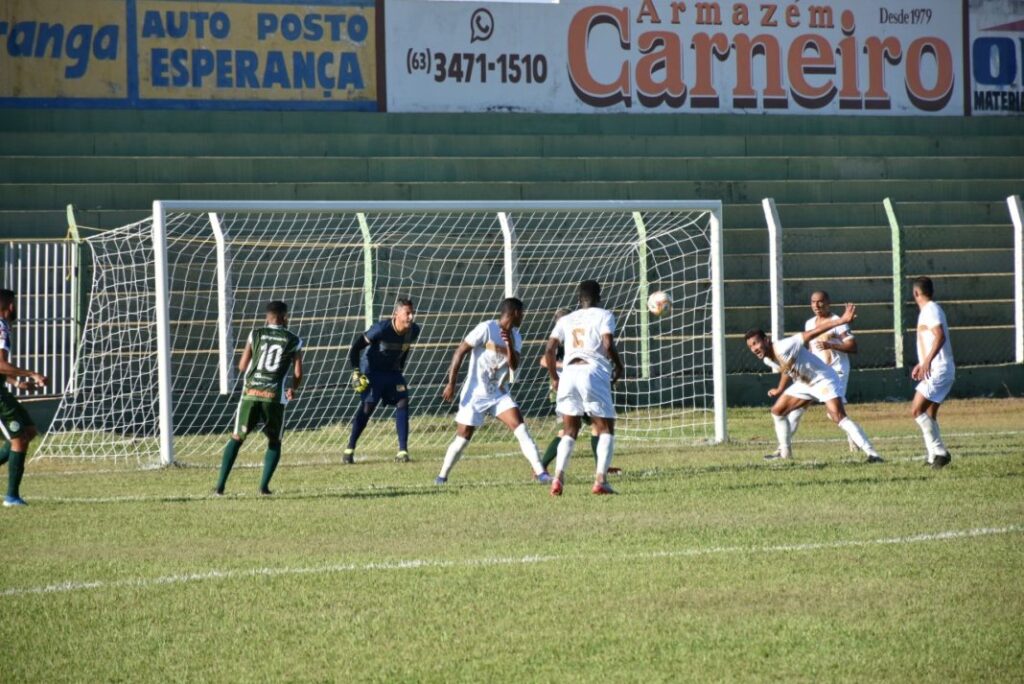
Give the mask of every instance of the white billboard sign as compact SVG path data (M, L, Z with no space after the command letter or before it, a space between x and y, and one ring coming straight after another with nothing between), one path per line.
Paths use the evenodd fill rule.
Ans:
M473 111L842 114L889 115L962 115L964 111L963 4L950 0L843 0L811 2L700 2L672 0L563 0L557 3L529 3L416 0L388 0L385 20L387 101L389 111Z

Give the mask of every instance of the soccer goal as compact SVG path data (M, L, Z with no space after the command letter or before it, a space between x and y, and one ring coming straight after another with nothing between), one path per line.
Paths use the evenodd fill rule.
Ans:
M720 201L578 202L276 202L156 201L151 218L88 238L92 277L87 316L74 372L38 456L130 460L145 465L214 460L231 427L240 380L235 368L249 331L263 321L263 303L276 298L289 304L289 327L303 338L305 374L301 395L286 411L285 449L292 458L339 460L358 400L348 384L347 352L353 339L376 321L389 317L399 295L413 298L422 332L404 370L411 389L412 456L443 448L452 435L454 407L439 399L453 350L478 321L494 318L501 298L515 295L525 302L523 361L511 388L536 436L556 429L547 376L538 363L558 309L575 307L575 284L594 278L603 285L603 305L616 314L618 344L627 375L615 388L620 444L640 440L652 444L721 442L726 436ZM381 406L360 442L359 456L393 456L396 441L390 411ZM672 296L671 310L657 318L647 310L648 293L661 290ZM508 436L491 425L476 433L474 446L499 438L508 450ZM255 434L245 447L263 450L265 439Z

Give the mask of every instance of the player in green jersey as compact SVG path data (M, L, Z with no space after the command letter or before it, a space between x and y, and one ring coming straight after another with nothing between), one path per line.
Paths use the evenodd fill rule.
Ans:
M24 462L29 443L38 433L28 413L6 387L6 383L10 382L22 390L37 390L48 385L48 379L41 374L14 366L11 362L12 348L10 324L17 320L16 294L9 289L0 289L0 432L4 442L0 449L0 465L8 463L8 490L3 502L4 507L18 507L26 505L19 492L24 466ZM15 381L18 376L31 378L27 381Z
M245 438L261 423L268 442L260 488L260 494L270 495L269 484L280 459L282 438L284 431L284 405L295 398L303 376L302 357L303 341L287 328L287 305L280 301L270 301L266 307L266 325L255 329L251 332L238 365L239 370L245 373L242 394L236 413L233 432L224 449L221 468L215 494L222 495L232 467ZM284 388L290 370L292 379L290 388Z

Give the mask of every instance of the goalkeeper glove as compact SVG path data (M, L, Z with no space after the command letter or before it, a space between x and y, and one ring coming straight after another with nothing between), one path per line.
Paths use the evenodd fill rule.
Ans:
M369 380L359 369L352 372L350 383L351 388L357 393L364 393L370 386Z

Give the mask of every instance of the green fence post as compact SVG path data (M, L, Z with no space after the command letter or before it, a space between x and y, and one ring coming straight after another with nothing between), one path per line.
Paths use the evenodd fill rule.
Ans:
M893 322L894 344L895 368L904 368L904 339L905 325L903 316L904 294L904 273L903 269L904 257L904 251L902 243L902 231L898 221L890 198L884 198L883 204L891 230L892 257L893 301Z

